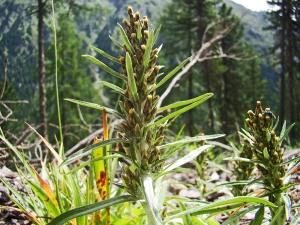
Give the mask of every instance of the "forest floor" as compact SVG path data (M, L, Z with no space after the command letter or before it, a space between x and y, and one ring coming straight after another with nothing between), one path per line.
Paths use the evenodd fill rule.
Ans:
M196 200L205 200L211 202L223 199L227 199L233 196L229 187L223 186L217 186L230 181L234 181L234 176L209 163L208 164L205 172L206 176L206 185L204 186L197 172L193 163L188 163L183 166L187 170L179 173L168 174L166 178L169 184L167 193L169 196L176 195L181 197L185 197ZM8 206L0 211L0 225L9 224L27 225L32 224L26 217L25 215L15 210L8 208L14 205L7 196L8 191L0 181L0 206ZM24 195L24 189L21 184L18 174L8 169L2 165L0 169L0 176L11 184L17 190ZM300 204L300 170L291 176L292 183L298 183L297 185L289 189L288 192L295 204ZM244 225L249 224L254 217L254 213L249 213L240 221L239 225ZM289 159L292 157L297 157L300 153L300 149L296 149L294 150L286 151L285 159ZM221 223L227 219L229 215L227 214L220 214L215 217ZM250 192L254 191L260 187L254 184L249 191ZM226 169L232 172L233 168L229 162ZM170 203L177 207L176 201ZM259 173L254 171L258 177ZM121 180L116 178L117 182ZM205 188L205 193L202 189Z

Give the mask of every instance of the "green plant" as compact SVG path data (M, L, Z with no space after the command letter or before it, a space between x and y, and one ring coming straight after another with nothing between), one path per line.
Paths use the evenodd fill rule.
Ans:
M287 136L294 124L293 124L286 128L286 122L283 126L279 137L275 132L279 119L279 117L274 125L272 118L276 118L269 108L263 109L260 101L258 101L254 112L251 110L248 111L248 117L246 121L249 130L243 130L243 133L239 133L244 137L243 147L240 153L236 148L235 150L236 156L233 163L235 168L235 173L237 178L237 182L234 182L234 193L237 195L246 195L246 192L249 187L254 184L259 184L263 186L262 191L257 194L268 197L269 201L275 204L276 208L270 208L271 214L270 223L276 225L284 225L293 209L292 201L286 192L289 187L296 185L289 183L289 176L299 168L299 157L285 162L283 158L284 152L284 148L282 147L282 143ZM256 222L258 221L262 222L264 218L264 208L263 204L258 212ZM261 174L259 178L252 179L252 170L256 167ZM286 165L290 165L288 170L285 169ZM292 222L295 224L297 219Z
M210 217L215 214L230 211L241 206L245 203L254 204L263 204L274 208L274 204L262 198L247 196L240 196L211 203L203 201L192 201L186 198L166 197L167 181L163 178L167 174L181 170L180 166L194 159L203 152L211 149L213 145L203 145L191 151L187 154L171 163L165 163L177 151L184 151L187 144L225 136L219 134L198 136L181 139L168 143L164 143L164 132L179 115L199 105L214 95L210 93L188 100L177 102L157 109L156 104L159 98L155 90L178 72L190 59L185 60L178 66L156 83L161 67L155 64L161 47L154 48L160 30L149 29L147 17L140 18L139 13L133 13L132 7L128 7L129 21L124 20L125 31L119 23L118 25L123 44L111 38L113 42L124 50L124 54L118 59L92 46L92 48L107 58L120 64L123 72L119 73L92 56L88 55L83 55L102 69L125 82L125 90L113 84L104 81L100 82L122 96L119 102L120 111L93 103L70 99L65 100L81 105L97 109L103 111L104 129L104 140L93 144L75 153L63 161L63 145L59 150L59 155L44 138L39 135L60 165L53 163L48 171L50 175L49 184L37 189L38 184L44 184L19 152L5 138L3 133L0 137L5 143L24 164L27 172L34 178L34 182L26 181L30 186L30 198L26 199L14 192L17 198L12 197L21 209L30 216L32 211L37 212L38 217L32 220L38 224L60 225L72 220L68 223L84 224L144 224L155 225L171 223L173 219L180 218L187 224L219 224L216 220ZM115 172L114 167L108 165L116 165L116 159L121 157L128 158L132 166L127 166L120 163L123 182L117 191L112 191L112 185ZM117 138L108 138L105 117L106 112L124 121L118 128ZM104 186L97 186L101 200L95 201L97 195L95 189L94 180L104 179L98 172L104 172L107 195L103 194ZM84 156L93 156L90 160L70 170L68 164ZM110 150L109 145L121 143L125 152ZM80 169L89 164L95 164L90 167L88 177L84 178ZM170 206L169 201L174 199L178 201L179 207L166 208L162 205ZM171 109L175 111L163 116L158 113ZM26 208L18 202L26 202ZM21 176L26 177L20 170Z

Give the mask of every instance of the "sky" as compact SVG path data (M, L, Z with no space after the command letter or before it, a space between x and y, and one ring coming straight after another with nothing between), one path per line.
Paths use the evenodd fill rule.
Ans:
M269 7L267 3L267 0L231 0L233 1L244 6L245 7L252 10L253 11L266 11L270 8Z

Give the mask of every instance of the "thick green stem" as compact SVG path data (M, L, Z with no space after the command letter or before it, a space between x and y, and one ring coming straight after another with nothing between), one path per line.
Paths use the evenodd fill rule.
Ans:
M148 175L143 175L141 178L143 191L144 193L145 201L144 201L141 203L143 207L147 217L147 225L161 225L163 224L157 207L157 203L155 200L154 192L153 181L151 175L150 175L146 174Z
M285 203L282 198L281 194L277 194L274 196L275 198L274 204L278 207L275 209L271 209L273 219L275 220L274 223L271 224L276 225L282 225L286 223L287 217L286 219Z

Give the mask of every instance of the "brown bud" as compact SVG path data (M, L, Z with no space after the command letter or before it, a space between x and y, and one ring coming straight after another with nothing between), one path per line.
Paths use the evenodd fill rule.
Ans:
M129 15L133 14L133 10L131 6L129 6L128 9L128 13Z

